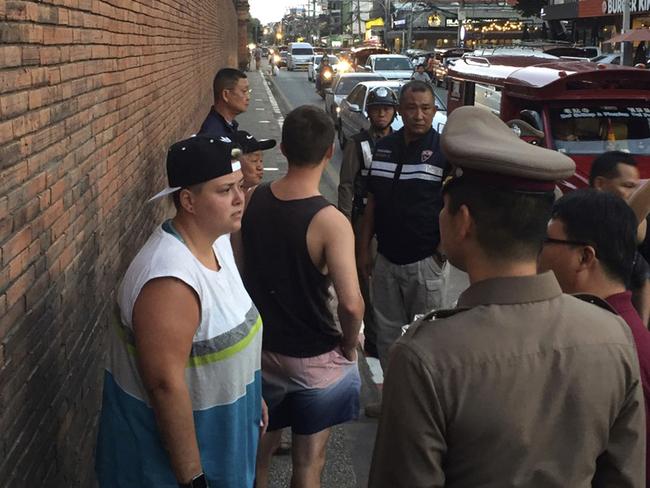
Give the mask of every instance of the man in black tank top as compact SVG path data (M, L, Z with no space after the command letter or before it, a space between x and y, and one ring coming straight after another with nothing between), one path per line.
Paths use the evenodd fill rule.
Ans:
M260 312L264 323L262 366L263 396L269 408L269 428L259 444L256 487L268 487L268 468L272 454L279 444L282 428L292 428L293 470L291 487L319 487L330 427L358 417L360 380L357 365L357 342L364 307L356 272L353 231L347 219L318 192L320 178L333 153L334 127L326 112L312 106L301 106L288 115L283 126L281 150L288 160L288 174L277 181L257 187L250 195L248 206L242 221L243 271L244 283ZM338 305L338 327L330 309L330 284L334 288Z

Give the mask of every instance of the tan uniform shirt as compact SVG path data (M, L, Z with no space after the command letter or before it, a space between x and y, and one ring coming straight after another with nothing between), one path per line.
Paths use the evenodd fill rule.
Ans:
M532 488L645 487L645 436L643 399L637 358L629 329L619 317L562 292L554 276L549 272L538 276L494 279L476 283L463 293L457 306L471 308L446 318L416 322L393 348L384 387L384 401L369 481L370 488L407 488L434 487L491 488L520 487Z
M357 174L364 166L363 161L360 160L359 155L358 142L352 138L344 148L340 172L340 180L338 190L338 209L351 221L355 188L355 179ZM368 132L374 142L380 138L371 126ZM370 166L372 153L367 164L368 169Z

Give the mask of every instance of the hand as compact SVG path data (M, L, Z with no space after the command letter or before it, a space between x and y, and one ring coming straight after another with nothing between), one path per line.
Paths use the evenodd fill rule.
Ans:
M363 250L358 253L357 258L357 267L362 277L366 280L372 275L372 271L373 265L371 257L370 259L370 254L367 250Z
M262 415L260 429L260 436L262 436L266 433L268 426L269 421L268 408L266 403L264 399L262 397Z
M340 347L343 355L346 359L352 362L356 362L358 358L358 356L356 344L353 346L347 346L343 344L342 343Z

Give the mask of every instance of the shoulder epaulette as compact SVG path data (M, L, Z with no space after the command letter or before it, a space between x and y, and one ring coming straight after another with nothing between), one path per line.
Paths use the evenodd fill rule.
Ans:
M583 293L580 293L571 295L581 300L599 307L617 315L618 313L609 303L601 298L594 295Z
M446 318L451 317L457 314L472 309L469 307L458 307L451 309L441 309L432 311L427 314L423 317L423 321L430 320L442 319Z

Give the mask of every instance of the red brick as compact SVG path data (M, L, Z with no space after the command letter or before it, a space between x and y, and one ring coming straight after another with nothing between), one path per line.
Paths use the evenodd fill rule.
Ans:
M3 266L7 264L22 251L28 247L32 240L31 226L28 226L15 234L13 237L3 244L1 248L2 252L2 262Z
M0 145L5 143L13 139L14 135L12 126L12 122L13 121L9 120L4 122L0 122Z
M13 93L0 96L0 116L5 119L11 117L18 115L27 111L29 97L28 92L24 91L23 92Z
M35 280L35 272L33 267L30 267L16 280L7 288L6 293L7 307L11 307L22 299L24 302L24 295Z
M4 68L20 66L22 62L21 50L21 46L0 46L0 65Z
M29 87L31 83L31 75L29 70L20 68L22 69L6 70L0 71L0 93L24 89Z

